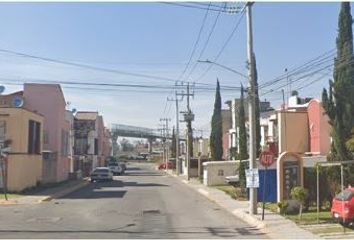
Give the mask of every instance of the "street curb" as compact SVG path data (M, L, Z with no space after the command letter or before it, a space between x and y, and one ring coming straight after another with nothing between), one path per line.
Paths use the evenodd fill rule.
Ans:
M217 204L222 207L229 212L235 216L241 219L247 223L260 229L265 230L267 226L264 222L260 220L255 217L253 217L247 213L246 213L244 209L236 209L232 211L231 211L227 209L223 206L218 201L214 199L210 196L209 192L201 188L197 188L191 187L190 188L194 189L200 194L207 198L209 200ZM180 181L187 185L190 185L188 181L182 179ZM169 175L174 177L178 179L178 178L179 177L174 174L169 173Z
M251 225L253 225L260 229L265 229L267 226L268 225L264 222L254 217L253 217L246 212L242 209L236 209L232 211L232 214L241 219L247 223Z
M76 185L71 187L58 192L52 195L44 197L43 199L39 200L39 202L47 202L52 200L53 199L59 198L64 196L81 188L88 185L89 183L88 181L84 180L84 181Z

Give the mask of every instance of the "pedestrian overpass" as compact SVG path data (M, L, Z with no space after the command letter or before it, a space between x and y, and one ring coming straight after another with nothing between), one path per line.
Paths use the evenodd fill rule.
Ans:
M167 137L157 129L148 128L133 126L121 124L111 124L110 131L114 150L115 148L116 150L118 137L123 137L142 138L147 139L149 143L150 147L155 139L172 139L172 134L171 134ZM185 136L180 136L180 141L185 141Z

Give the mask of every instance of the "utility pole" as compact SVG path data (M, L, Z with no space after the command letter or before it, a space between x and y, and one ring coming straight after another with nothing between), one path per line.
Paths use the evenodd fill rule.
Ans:
M249 167L251 170L256 168L256 136L255 132L256 128L255 99L255 74L254 57L253 46L252 23L252 8L253 2L246 2L247 28L247 50L248 60L249 68L248 66L249 86L250 84L249 91L249 111L250 133L250 146ZM249 209L249 214L257 214L257 188L250 188Z
M163 149L162 154L162 160L164 163L165 159L165 140L166 142L165 133L165 125L163 124L159 125L163 127L157 130L161 131L160 132L162 137L162 145ZM161 119L160 120L161 122Z
M194 93L190 93L190 85L188 81L187 88L187 93L176 93L177 96L182 96L182 100L184 96L187 96L187 111L182 113L184 113L184 120L187 124L187 162L187 180L190 180L190 162L192 151L192 149L190 149L191 143L192 145L191 141L193 141L192 126L192 121L194 121L194 115L191 110L190 107L190 97L193 96L194 98Z
M166 152L165 155L165 168L167 172L168 168L168 158L169 160L168 147L169 149L168 144L169 133L168 122L172 119L166 118L162 118L159 120L166 123L163 124L164 128L164 136L165 140L164 145L164 150L165 148L164 152Z
M178 176L181 172L180 165L180 161L179 157L180 153L179 132L179 101L183 101L181 100L183 99L179 100L177 95L177 91L175 91L175 99L171 98L172 99L168 98L167 97L167 101L175 101L176 105L176 131L175 135L176 141L176 173Z

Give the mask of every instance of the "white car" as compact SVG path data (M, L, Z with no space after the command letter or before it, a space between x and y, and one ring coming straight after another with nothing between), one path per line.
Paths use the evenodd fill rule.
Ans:
M98 167L94 169L91 174L90 177L91 182L98 181L112 181L113 179L113 174L111 170L109 168L105 167Z
M113 175L121 175L124 171L122 167L121 167L119 163L115 162L112 162L108 164L108 168L112 171Z

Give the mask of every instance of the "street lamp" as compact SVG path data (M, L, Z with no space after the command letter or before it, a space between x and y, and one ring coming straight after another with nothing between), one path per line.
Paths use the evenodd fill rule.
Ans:
M246 76L246 75L231 68L223 65L216 62L211 61L207 59L208 60L198 60L199 63L206 63L216 65L227 70L239 75L239 76L243 77L243 78L248 80L248 76Z

